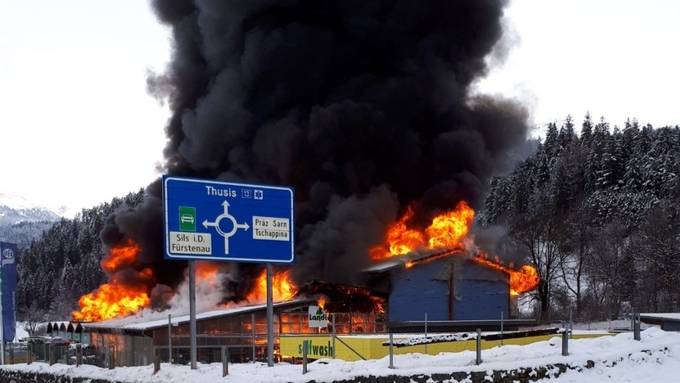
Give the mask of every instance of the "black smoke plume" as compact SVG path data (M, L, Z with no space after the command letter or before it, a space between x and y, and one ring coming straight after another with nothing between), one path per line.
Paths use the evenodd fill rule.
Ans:
M526 111L508 100L469 96L471 84L488 70L485 59L502 35L501 18L505 0L374 1L358 0L321 1L317 0L153 0L153 7L160 21L172 28L173 58L165 74L149 77L149 90L169 103L173 113L167 125L166 169L167 174L294 186L296 194L296 280L320 279L332 282L356 282L357 271L368 263L367 248L381 242L385 228L410 203L415 203L423 223L438 211L451 208L462 198L474 205L480 201L490 176L507 161L510 150L526 139ZM120 214L114 222L119 233L140 240L149 262L169 273L164 284L176 285L180 270L161 259L161 217L159 185L153 184L142 208ZM252 265L240 266L243 275L252 275Z

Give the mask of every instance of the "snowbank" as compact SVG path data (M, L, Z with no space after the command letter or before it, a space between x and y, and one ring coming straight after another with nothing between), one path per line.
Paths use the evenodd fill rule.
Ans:
M632 334L628 333L592 339L574 340L570 342L570 356L564 357L560 355L560 337L555 337L548 341L522 346L508 345L483 351L484 364L474 366L474 352L444 353L434 356L418 354L395 355L396 370L388 369L388 359L351 362L336 360L320 360L310 364L308 374L302 375L300 365L279 364L272 369L261 363L249 364L234 364L229 366L230 375L222 380L220 364L200 365L198 370L192 371L186 366L174 366L163 364L159 373L152 376L152 367L132 367L107 370L89 366L78 367L61 365L50 366L40 363L2 367L8 369L35 372L50 372L73 377L78 376L125 382L159 382L178 383L222 381L227 382L270 383L297 382L331 382L362 376L373 376L433 374L441 373L500 370L511 370L520 367L535 367L564 364L582 366L595 364L594 369L583 372L568 372L557 380L561 382L581 382L581 375L606 380L590 380L588 382L621 381L608 376L624 376L628 370L639 376L655 377L636 381L671 381L657 378L656 372L663 374L680 371L680 334L665 332L654 327L643 332L641 342L632 341ZM616 367L607 367L607 363L617 362Z

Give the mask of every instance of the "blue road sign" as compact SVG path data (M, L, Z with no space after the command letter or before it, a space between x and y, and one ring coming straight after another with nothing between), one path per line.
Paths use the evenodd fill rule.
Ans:
M179 177L163 176L164 208L165 258L189 260L202 259L218 261L291 263L294 259L293 212L293 193L292 188L232 183Z

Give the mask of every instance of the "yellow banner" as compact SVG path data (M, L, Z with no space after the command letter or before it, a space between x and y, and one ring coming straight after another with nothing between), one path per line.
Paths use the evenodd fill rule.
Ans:
M336 358L348 361L353 361L363 359L378 359L387 356L389 352L389 347L383 344L388 341L388 336L371 336L339 336L335 342ZM333 358L333 344L332 337L325 335L308 335L306 336L280 336L280 349L282 357L294 357L301 358L303 354L303 348L307 347L308 359ZM441 352L456 352L475 349L475 340L468 341L442 342L410 346L394 347L394 354L417 353L435 355ZM549 339L559 335L544 335L519 338L505 339L504 344L524 345ZM500 340L482 341L482 349L492 348L500 345ZM589 338L603 336L609 334L575 334L572 338Z

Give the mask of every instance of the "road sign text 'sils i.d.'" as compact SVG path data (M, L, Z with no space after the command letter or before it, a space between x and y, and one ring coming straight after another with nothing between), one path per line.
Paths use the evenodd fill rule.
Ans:
M203 259L219 261L262 262L289 263L294 259L294 241L293 192L291 188L260 185L233 183L177 177L163 176L164 207L165 259Z

